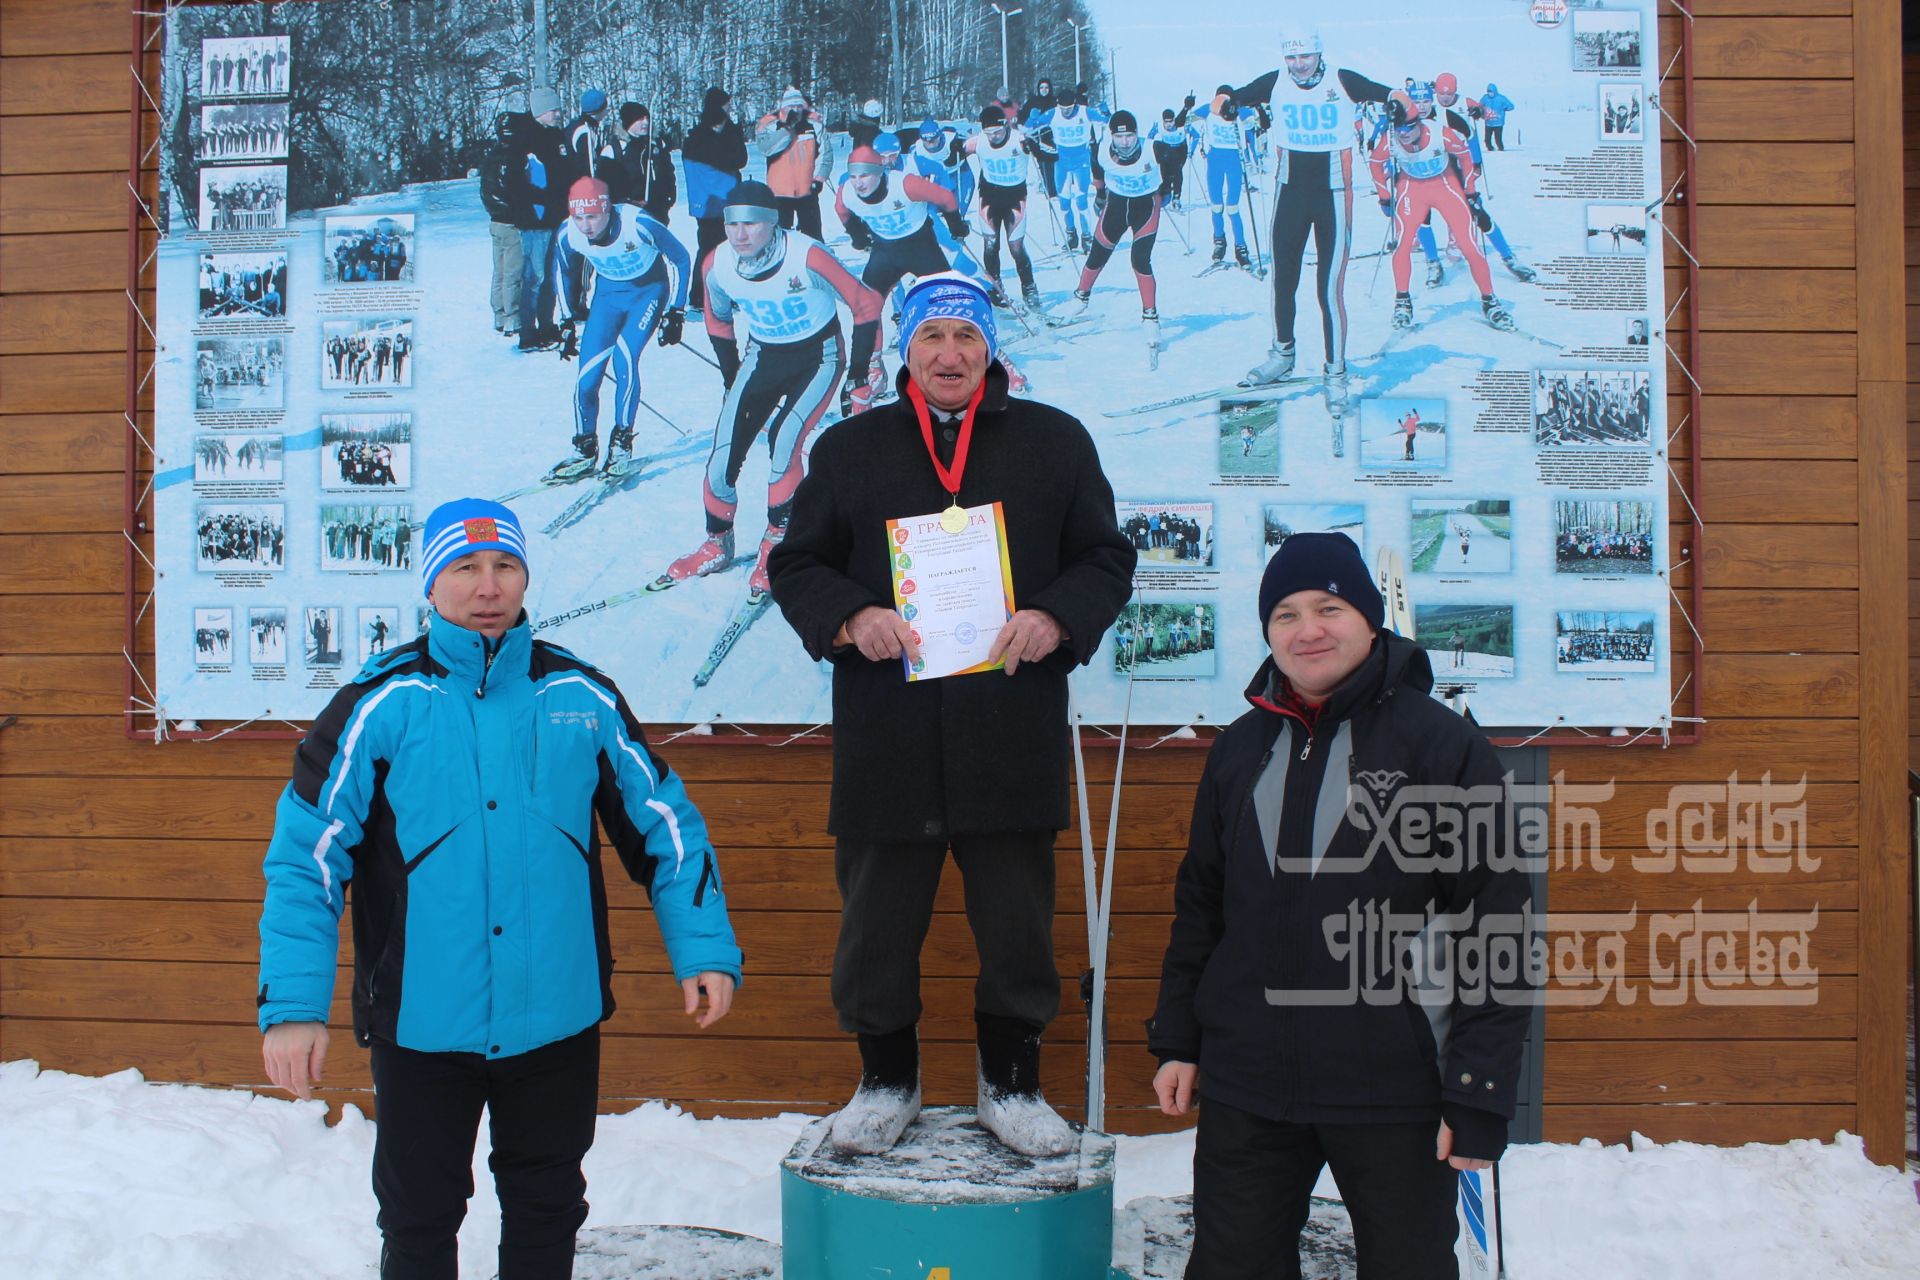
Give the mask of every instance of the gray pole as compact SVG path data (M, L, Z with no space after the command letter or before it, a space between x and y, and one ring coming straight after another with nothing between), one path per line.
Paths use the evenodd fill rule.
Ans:
M552 87L550 76L550 63L547 36L546 0L533 0L534 65L533 70L533 86Z

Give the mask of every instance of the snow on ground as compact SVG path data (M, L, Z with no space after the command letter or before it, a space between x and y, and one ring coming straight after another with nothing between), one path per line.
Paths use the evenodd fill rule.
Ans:
M46 1070L24 1059L0 1067L0 1272L14 1280L219 1280L298 1275L305 1280L354 1280L374 1274L378 1248L368 1173L374 1127L355 1109L329 1129L322 1104L282 1101L234 1091L146 1083L132 1070L97 1079ZM1502 1166L1508 1270L1514 1280L1612 1280L1619 1277L1754 1280L1807 1276L1910 1277L1920 1256L1920 1210L1909 1175L1868 1163L1858 1140L1842 1134L1834 1141L1723 1149L1691 1145L1538 1145L1513 1148ZM778 1165L810 1118L794 1114L754 1121L699 1120L657 1102L602 1119L587 1167L592 1226L668 1222L709 1226L779 1240ZM1120 1139L1115 1202L1190 1192L1191 1134ZM462 1277L490 1277L497 1236L482 1135L475 1162L478 1197L462 1235ZM1320 1195L1338 1194L1323 1176Z

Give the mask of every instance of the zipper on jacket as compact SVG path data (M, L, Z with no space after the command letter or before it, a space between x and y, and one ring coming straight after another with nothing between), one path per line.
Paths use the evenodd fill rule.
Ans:
M482 676L475 693L476 699L483 700L486 694L486 682L491 670L491 666L498 652L497 643L492 638L482 637L484 659Z

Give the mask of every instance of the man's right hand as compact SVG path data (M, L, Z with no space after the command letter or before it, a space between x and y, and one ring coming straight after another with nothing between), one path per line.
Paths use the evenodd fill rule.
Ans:
M321 1082L328 1046L328 1030L325 1023L310 1021L288 1021L268 1027L263 1040L263 1060L271 1083L303 1100L311 1099L313 1086Z
M1163 1114L1171 1116L1185 1115L1190 1110L1199 1072L1198 1064L1178 1061L1169 1061L1162 1065L1152 1081Z
M918 645L914 642L911 625L895 611L879 606L868 606L855 613L842 627L845 640L871 661L897 660L904 651L909 661L918 660Z

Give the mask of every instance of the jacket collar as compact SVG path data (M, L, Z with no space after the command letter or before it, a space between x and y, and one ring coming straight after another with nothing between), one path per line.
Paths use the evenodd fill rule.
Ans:
M1249 703L1262 711L1291 718L1310 728L1333 725L1382 700L1404 687L1424 695L1431 691L1434 681L1426 652L1412 641L1383 629L1366 658L1320 707L1317 715L1309 716L1291 706L1293 694L1270 652L1243 693Z
M480 633L457 625L435 614L427 631L428 653L454 677L477 687L489 673L488 654L492 654L491 666L499 669L493 678L516 674L524 676L530 670L532 651L532 634L527 614L523 611L515 625L497 641L491 641Z

